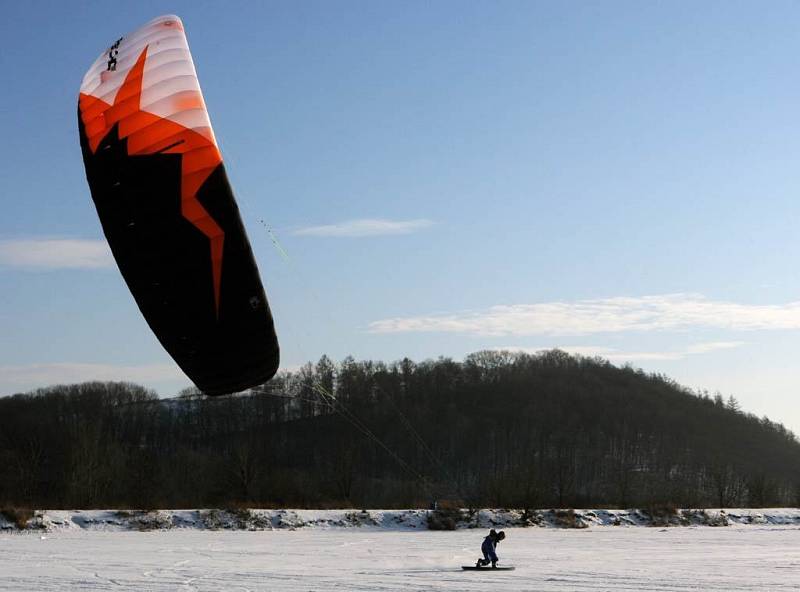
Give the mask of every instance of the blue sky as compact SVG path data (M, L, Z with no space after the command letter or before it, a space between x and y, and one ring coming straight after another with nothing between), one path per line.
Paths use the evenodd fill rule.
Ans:
M85 179L76 126L77 91L84 72L106 46L159 14L174 13L182 17L211 118L273 308L287 369L320 356L384 359L455 357L483 348L537 349L560 347L667 374L683 384L738 397L745 409L800 430L800 292L798 222L800 211L800 35L800 4L774 2L640 3L440 2L67 3L3 2L0 110L0 196L4 214L0 219L0 395L54 383L95 378L136 380L169 395L188 384L146 326L107 252ZM268 223L290 257L286 263L259 220Z

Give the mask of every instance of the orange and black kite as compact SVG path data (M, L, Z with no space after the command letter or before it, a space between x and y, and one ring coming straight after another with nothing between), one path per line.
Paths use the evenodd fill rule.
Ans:
M156 18L136 31L115 41L94 63L84 77L80 90L78 115L81 144L89 187L106 237L121 272L149 326L178 365L205 394L218 395L243 390L269 380L278 368L279 350L271 313L247 236L224 169L180 18L170 15Z

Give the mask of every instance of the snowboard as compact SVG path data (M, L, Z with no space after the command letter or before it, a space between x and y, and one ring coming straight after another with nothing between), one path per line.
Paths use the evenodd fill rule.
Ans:
M516 569L512 566L498 566L494 568L488 566L484 567L480 567L473 565L469 566L462 566L462 570L477 571L510 571Z

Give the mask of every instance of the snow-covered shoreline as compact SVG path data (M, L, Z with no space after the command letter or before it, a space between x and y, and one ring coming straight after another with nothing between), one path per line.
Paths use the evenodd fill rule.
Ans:
M106 531L164 530L177 528L209 530L278 530L356 528L378 530L428 530L431 511L419 509L389 510L360 510L350 509L328 510L274 509L197 509L191 510L38 510L22 530L59 531L76 529ZM494 509L446 511L441 515L453 519L456 529L505 527L576 528L609 527L718 526L746 525L775 526L800 525L800 508L733 509L685 509L654 515L644 509L572 510L539 510L526 512L510 509ZM0 513L0 531L12 532L21 530L6 516Z

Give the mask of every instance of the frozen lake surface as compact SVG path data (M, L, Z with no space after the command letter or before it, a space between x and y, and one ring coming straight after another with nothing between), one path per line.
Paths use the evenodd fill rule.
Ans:
M149 591L197 590L218 592L224 590L328 591L441 590L466 591L615 591L750 591L797 590L800 586L800 529L796 526L737 526L720 528L700 527L647 528L609 527L579 530L532 528L507 528L508 538L497 547L503 564L516 565L516 571L501 573L465 572L459 566L476 562L484 530L445 532L420 531L416 532L348 529L331 530L217 531L185 529L145 532L111 532L79 530L45 533L0 534L0 590L126 590Z

